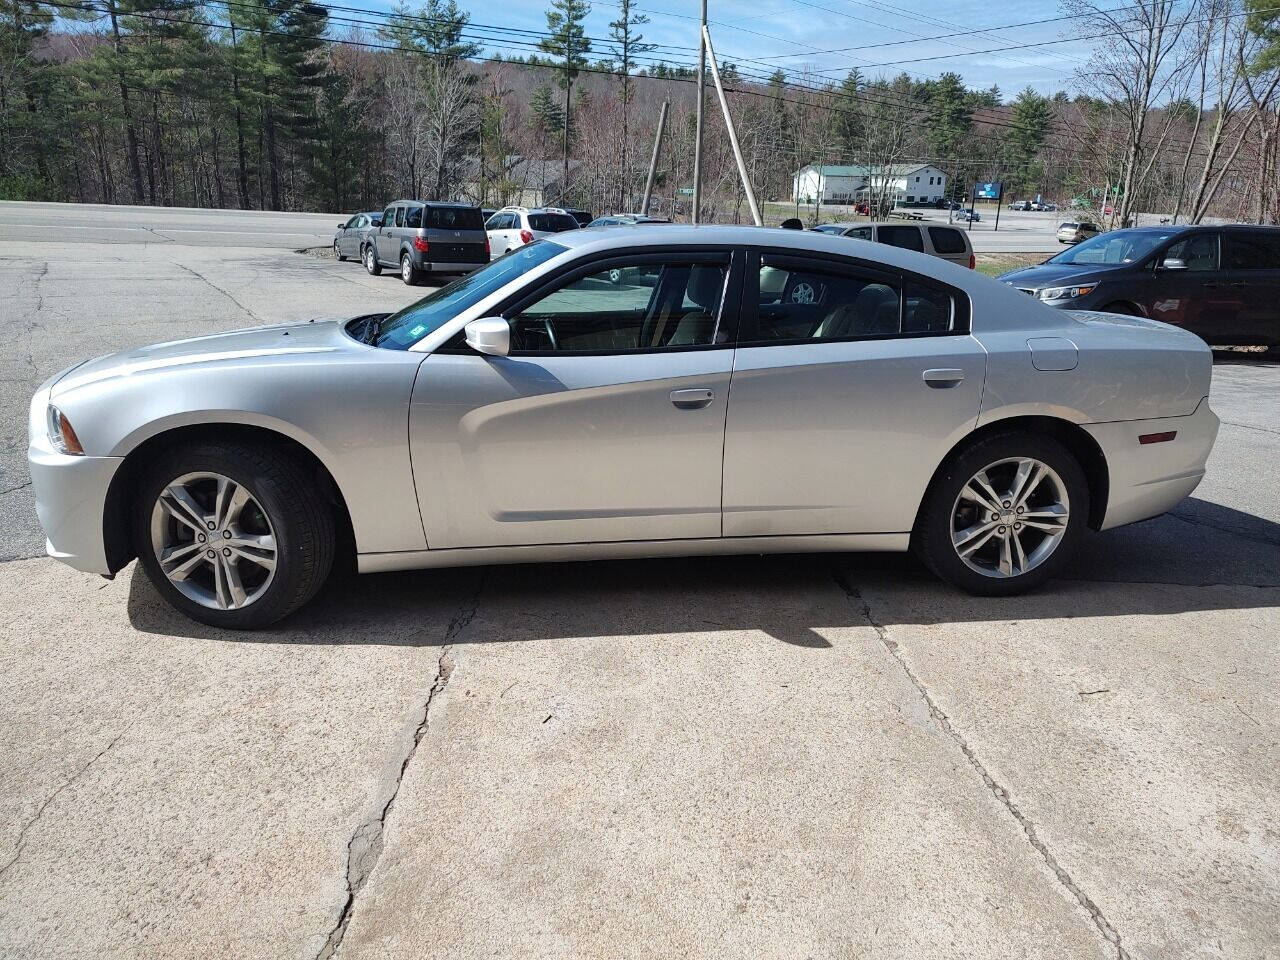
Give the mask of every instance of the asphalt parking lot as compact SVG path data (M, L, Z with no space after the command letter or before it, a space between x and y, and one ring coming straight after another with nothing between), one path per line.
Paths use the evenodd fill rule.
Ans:
M10 226L29 211L0 203L0 936L1 958L782 957L1269 958L1280 941L1280 365L1234 356L1216 364L1212 404L1224 422L1205 483L1169 516L1091 537L1069 576L1028 597L992 601L955 594L905 556L767 557L500 567L373 576L335 583L320 601L269 633L225 634L189 622L165 606L134 564L109 583L45 559L25 467L27 402L39 381L76 360L132 345L269 322L397 308L426 292L358 266L294 253L295 231L330 237L328 225L236 215L230 243L105 234L14 236ZM82 210L89 231L118 215ZM189 225L214 222L190 211L174 216Z

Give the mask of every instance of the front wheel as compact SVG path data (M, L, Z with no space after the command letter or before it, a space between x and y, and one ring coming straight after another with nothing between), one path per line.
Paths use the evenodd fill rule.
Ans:
M367 271L370 275L377 276L381 274L382 268L378 260L374 246L371 242L365 249L363 257L365 266Z
M196 620L220 628L249 629L265 627L290 614L313 597L327 577L333 562L336 535L333 510L319 495L310 477L289 457L269 447L236 444L206 443L178 449L164 456L141 481L134 506L133 531L137 555L157 589L174 607Z
M342 253L339 243L336 239L333 246L335 256L338 261L343 262L347 261L347 256Z
M1055 439L1020 433L1004 433L981 440L940 468L929 488L912 537L912 549L936 575L971 594L994 596L1011 595L1036 587L1057 574L1074 550L1089 513L1089 490L1084 472L1072 454Z

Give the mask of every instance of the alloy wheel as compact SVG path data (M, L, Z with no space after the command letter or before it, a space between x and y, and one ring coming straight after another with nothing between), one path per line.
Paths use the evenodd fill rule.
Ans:
M411 281L413 268L408 256L403 256L401 263L401 275L402 279L405 283L409 283Z
M978 471L962 488L952 508L951 521L952 544L962 562L977 573L993 578L1008 578L1022 575L1045 562L1058 547L1067 531L1070 505L1065 482L1050 466L1034 458L1016 457L997 461Z
M270 519L247 487L219 473L197 472L184 475L170 482L160 493L153 508L150 525L152 545L160 569L175 588L195 603L217 610L241 609L253 603L268 589L276 571L277 543Z

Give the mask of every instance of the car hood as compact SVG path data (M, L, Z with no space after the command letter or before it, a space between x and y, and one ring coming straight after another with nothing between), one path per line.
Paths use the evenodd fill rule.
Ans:
M1049 263L1012 271L1001 275L996 279L1015 286L1038 289L1050 286L1056 286L1071 282L1103 279L1108 275L1133 266L1127 263L1110 265L1106 264L1089 264L1085 265Z
M148 371L205 364L253 362L266 359L363 348L342 331L343 320L322 319L295 323L258 327L201 337L155 344L100 357L72 368L54 384L51 395L55 397L68 391L107 379L145 375Z

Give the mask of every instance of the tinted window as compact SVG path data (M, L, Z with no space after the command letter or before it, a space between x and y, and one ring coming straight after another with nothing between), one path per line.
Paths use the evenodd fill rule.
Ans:
M423 210L422 206L410 206L405 209L404 225L411 228L419 228L422 226Z
M954 329L956 311L952 295L945 290L910 279L904 286L902 333L938 333L947 332Z
M1280 234L1271 232L1251 232L1245 233L1232 233L1227 236L1227 268L1239 270L1280 270Z
M434 229L467 230L480 230L485 228L480 208L456 207L428 207L426 213L426 227Z
M856 239L865 240L872 240L872 227L861 227L848 230L845 234L845 236Z
M968 251L963 236L959 230L943 227L929 227L930 238L935 251L940 254L962 254Z
M1178 259L1183 261L1189 271L1210 271L1219 269L1219 251L1218 234L1195 234L1170 246L1163 255L1163 259Z
M900 330L899 290L896 285L852 272L794 267L783 261L771 263L767 257L759 271L759 302L756 331L750 338L755 341L827 340L893 334Z
M566 214L532 213L528 215L529 226L531 230L543 232L560 232L577 229L579 225L574 218Z
M524 308L512 318L512 352L616 352L706 345L714 343L728 265L716 263L684 263L673 261L611 268L573 279Z
M394 215L394 226L399 227L404 226L404 207L396 207Z
M877 230L877 240L881 243L923 253L924 247L920 230L913 226L879 226Z
M377 345L394 349L406 349L426 335L529 270L564 252L565 248L550 242L535 242L511 252L477 271L457 279L383 321Z

